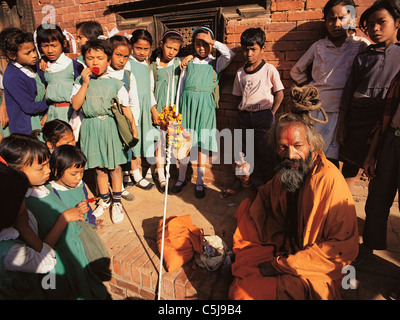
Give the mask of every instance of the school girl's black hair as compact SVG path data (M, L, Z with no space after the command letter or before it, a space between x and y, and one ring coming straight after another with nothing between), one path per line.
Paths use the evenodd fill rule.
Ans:
M261 47L262 49L265 44L266 38L265 32L260 28L247 28L241 35L241 37L240 42L242 47L248 47L257 44Z
M80 30L81 33L89 40L95 40L101 35L103 35L103 29L100 23L99 23L95 21L85 21L77 24L76 25L76 30Z
M87 52L91 50L103 50L106 55L107 55L109 61L111 58L113 51L113 49L110 42L107 40L99 39L95 39L97 40L89 40L86 44L82 46L81 51L83 57L85 58L86 51Z
M52 41L56 41L60 42L60 43L63 48L63 52L69 52L69 44L67 40L66 42L66 38L62 30L59 26L55 25L48 27L50 28L45 28L41 25L40 24L36 31L36 40L38 48L41 54L43 53L41 48L41 44L43 43L47 43Z
M332 9L334 7L340 4L342 4L352 6L355 8L355 2L352 0L329 0L325 5L323 9L324 19L325 20L326 20L328 15Z
M173 30L169 30L164 33L162 38L160 41L160 46L159 46L154 50L153 51L151 55L150 60L152 62L156 61L156 58L161 56L162 55L161 42L164 43L168 40L170 39L175 41L179 41L181 44L181 48L184 41L182 35L178 32Z
M1 57L7 60L14 60L17 55L18 51L22 44L30 42L34 44L34 41L32 33L26 32L17 28L11 27L7 28L0 32L0 53Z
M132 36L130 40L130 41L132 45L141 39L147 41L152 45L153 40L151 35L147 30L143 29L136 29L136 30L132 32Z
M359 24L359 28L365 33L367 33L367 25L369 16L373 13L380 10L384 9L388 11L389 13L393 18L395 20L400 18L400 4L398 0L378 0L373 3L371 7L370 7L364 11L360 18ZM399 31L397 37L399 40Z
M45 123L41 131L43 135L43 138L45 142L49 142L53 148L55 148L57 143L65 134L70 132L73 133L73 130L70 124L62 120L56 119Z
M108 39L112 47L113 51L119 46L127 46L131 51L132 46L129 40L125 36L119 35L115 35Z
M46 161L50 158L50 152L46 145L40 141L29 135L21 134L14 133L7 137L2 140L0 144L0 155L8 164L8 165L17 169L20 169L25 166L31 166L36 158L39 164L40 164Z
M51 155L50 159L51 179L57 180L61 178L66 170L71 167L84 168L86 164L87 158L78 147L70 145L62 145L54 149Z
M26 193L30 185L28 178L22 171L13 168L4 164L0 163L0 199L2 206L0 213L0 230L11 227L13 226L17 218Z

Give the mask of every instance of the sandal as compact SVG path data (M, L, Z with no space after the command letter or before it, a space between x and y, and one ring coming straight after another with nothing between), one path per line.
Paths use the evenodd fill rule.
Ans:
M233 185L230 188L222 190L220 194L220 198L223 199L227 199L243 191L244 189L241 183L237 183L237 181L235 181Z
M229 188L230 189L225 189L221 191L220 196L221 199L227 199L237 194L238 192L234 190Z
M183 182L179 180L176 182L181 182L182 184L178 186L175 184L171 190L172 193L175 194L180 193L182 190L186 185L186 181Z
M150 190L154 188L155 187L153 183L148 182L149 181L144 178L141 179L136 183L136 187L138 187L144 190ZM143 180L147 182L149 183L145 186L140 185L140 182L143 181Z
M195 189L195 193L194 193L196 198L199 199L201 199L205 197L205 193L206 193L204 186L205 185L196 185Z

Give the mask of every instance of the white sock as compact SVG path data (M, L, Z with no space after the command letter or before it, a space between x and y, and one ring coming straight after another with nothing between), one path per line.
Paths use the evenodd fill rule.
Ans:
M204 185L204 181L205 167L199 167L201 166L197 167L197 176L196 185L198 186L202 186ZM200 187L199 189L201 189Z
M180 163L179 170L178 181L176 183L177 186L181 186L184 182L186 178L186 174L187 166L189 164Z
M143 179L143 177L138 168L138 169L132 171L132 173L134 180L142 186L145 187L150 184L149 183L147 180Z
M156 169L158 174L158 178L159 182L165 182L166 178L165 177L165 171L163 167L162 168L158 168Z
M152 167L154 166L152 164L148 169L145 176L145 179L150 179L148 180L152 179L152 172L154 171Z

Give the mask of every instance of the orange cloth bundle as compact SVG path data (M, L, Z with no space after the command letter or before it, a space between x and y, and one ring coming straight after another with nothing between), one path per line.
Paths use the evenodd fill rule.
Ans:
M165 227L164 244L163 259L168 272L171 272L178 269L186 263L191 260L195 252L202 253L203 251L203 230L198 228L194 225L193 225L189 214L184 216L172 216L166 219ZM159 252L161 252L162 232L163 221L161 218L157 232L157 243Z

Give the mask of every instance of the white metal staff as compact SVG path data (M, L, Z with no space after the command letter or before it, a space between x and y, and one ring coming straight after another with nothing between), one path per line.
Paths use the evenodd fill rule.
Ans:
M160 256L159 280L158 293L158 299L159 301L161 296L162 280L163 254L164 248L165 232L166 210L167 206L168 188L170 176L170 170L172 147L172 143L169 143L168 134L167 130L167 136L166 143L167 141L166 160L166 180L164 202L163 220L162 229L161 249ZM176 98L175 109L175 117L179 116L178 115L181 86L183 81L186 68L184 68L181 72L178 83L177 93L175 97ZM190 151L192 140L191 136L187 131L183 129L181 134L185 140L185 148L183 148L185 154L185 149ZM167 96L166 107L169 106L170 81L168 72L166 70L168 83L167 90ZM179 159L184 158L176 151L176 158ZM174 97L173 91L171 93L171 103L170 105L172 108L172 101ZM172 76L172 90L174 89L174 79ZM177 129L176 127L173 134L177 134Z

